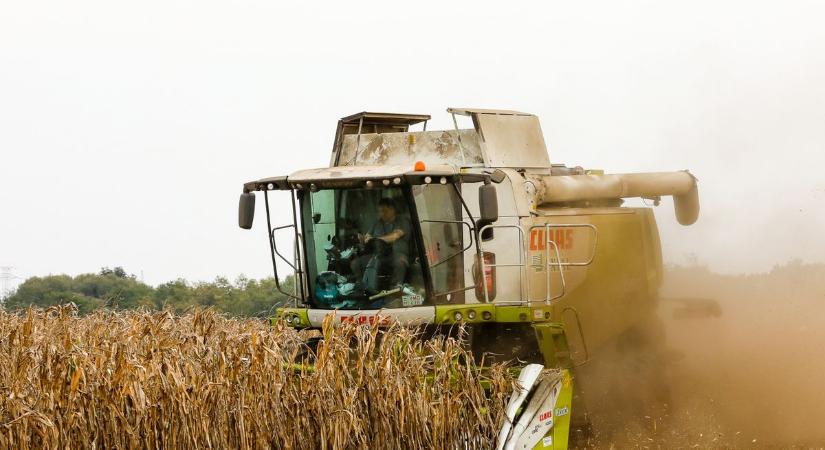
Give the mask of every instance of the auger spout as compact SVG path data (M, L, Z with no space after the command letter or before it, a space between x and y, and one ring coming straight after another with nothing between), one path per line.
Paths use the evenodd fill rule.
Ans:
M536 187L536 204L546 204L639 197L650 198L665 196L673 196L677 221L683 225L691 225L698 219L699 209L699 202L696 178L687 171L666 172L594 175L551 175L547 176L527 175Z

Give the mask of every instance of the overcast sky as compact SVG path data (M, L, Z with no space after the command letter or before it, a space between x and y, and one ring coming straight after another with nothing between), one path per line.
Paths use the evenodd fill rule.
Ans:
M690 169L700 180L702 216L692 228L677 225L669 202L656 209L666 261L683 264L694 253L698 261L725 272L763 271L791 259L825 261L825 167L825 5L816 1L698 1L686 2L634 1L538 2L541 6L509 2L381 2L367 3L152 1L126 2L77 0L72 2L8 1L0 5L0 265L13 265L18 276L89 272L117 264L155 284L180 277L205 281L218 275L263 277L271 274L261 214L251 233L237 228L237 199L244 181L327 164L337 118L362 110L433 114L429 129L450 128L446 106L518 109L539 115L553 161L616 172ZM291 220L284 209L276 209L276 224Z

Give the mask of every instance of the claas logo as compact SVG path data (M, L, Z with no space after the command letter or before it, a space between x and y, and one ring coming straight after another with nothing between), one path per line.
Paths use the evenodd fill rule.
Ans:
M539 417L539 421L542 422L543 422L552 418L553 416L552 410L550 410L548 411L542 412Z
M530 251L546 250L548 244L548 240L552 240L555 243L559 250L567 250L572 248L574 244L574 230L570 228L565 228L549 229L549 234L546 233L547 229L543 228L533 228L530 233ZM551 246L551 252L553 249L551 244Z
M386 326L390 325L391 321L389 317L380 316L376 315L352 315L348 316L341 316L341 323L356 323L360 325L368 324L373 325L377 323L382 326Z

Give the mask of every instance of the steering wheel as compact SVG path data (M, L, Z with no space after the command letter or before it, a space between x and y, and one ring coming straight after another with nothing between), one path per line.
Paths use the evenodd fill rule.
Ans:
M366 249L367 253L375 254L381 256L387 256L392 253L392 244L388 243L383 240L379 238L373 237L366 244Z

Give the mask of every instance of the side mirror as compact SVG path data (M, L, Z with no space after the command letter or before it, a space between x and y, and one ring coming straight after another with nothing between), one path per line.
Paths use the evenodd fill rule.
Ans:
M479 206L480 216L477 223L480 228L498 221L498 208L496 187L488 181L479 187ZM482 233L482 240L488 240L493 238L493 229L489 229Z
M241 194L239 202L238 221L239 227L243 229L251 229L253 223L255 206L255 194L250 192L246 192Z

